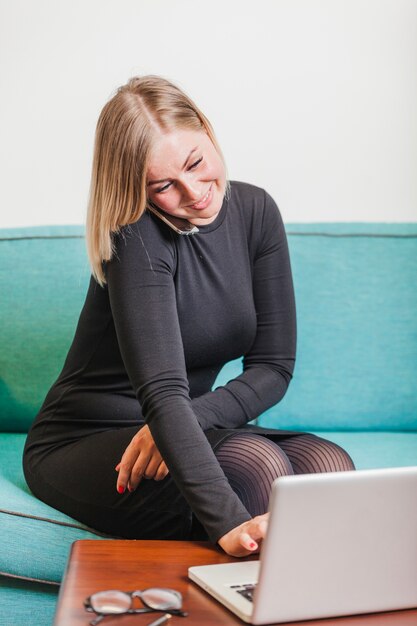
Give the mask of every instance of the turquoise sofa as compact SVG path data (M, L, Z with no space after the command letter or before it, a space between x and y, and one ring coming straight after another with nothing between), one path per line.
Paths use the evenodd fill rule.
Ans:
M298 355L294 377L284 401L258 418L258 424L320 433L345 447L359 468L417 465L417 224L318 223L286 225L292 262L297 304L298 328ZM52 621L59 587L71 543L78 538L100 538L93 531L34 498L25 483L21 466L21 457L26 433L49 387L60 371L74 332L89 278L82 226L54 226L0 230L0 286L1 290L0 361L0 526L1 540L0 563L0 623L8 626L49 625ZM221 384L239 371L241 364L237 361L226 365L217 382Z

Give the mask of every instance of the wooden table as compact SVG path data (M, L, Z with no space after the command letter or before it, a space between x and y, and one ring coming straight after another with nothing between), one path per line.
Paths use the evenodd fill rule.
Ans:
M238 625L243 626L243 622L187 578L188 566L228 562L234 560L209 543L181 541L84 540L73 543L67 569L60 592L54 626L87 626L95 614L85 612L83 600L94 592L107 589L133 590L156 586L174 588L181 592L184 598L184 609L188 611L188 617L174 617L168 622L169 626L191 626ZM417 626L417 610L409 610L333 619L292 622L293 626ZM148 614L107 617L99 624L105 626L145 626L162 614Z

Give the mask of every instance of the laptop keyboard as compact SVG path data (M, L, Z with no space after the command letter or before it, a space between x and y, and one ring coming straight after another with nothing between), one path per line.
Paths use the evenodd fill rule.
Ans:
M250 583L246 584L236 585L231 585L231 588L234 589L240 594L247 599L252 602L253 600L253 595L256 588L256 583Z

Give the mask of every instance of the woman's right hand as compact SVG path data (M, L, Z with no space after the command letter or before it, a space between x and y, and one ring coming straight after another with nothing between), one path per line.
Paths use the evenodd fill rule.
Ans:
M250 554L259 552L262 541L265 537L269 519L269 513L257 516L246 522L232 529L218 540L218 543L227 554L237 557L242 557Z
M123 493L127 487L129 491L134 491L137 487L143 478L159 481L166 477L169 472L167 467L161 456L152 436L148 426L144 425L135 435L126 449L120 461L115 468L118 473L117 483L116 486L119 493Z

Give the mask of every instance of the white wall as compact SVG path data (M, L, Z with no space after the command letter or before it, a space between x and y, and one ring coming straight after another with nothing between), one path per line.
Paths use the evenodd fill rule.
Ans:
M212 121L228 162L230 177L264 186L275 197L286 221L417 221L417 0L208 0L204 3L195 0L0 0L0 65L1 87L0 110L1 226L84 222L95 125L101 108L116 88L134 74L155 73L169 78L187 90Z

